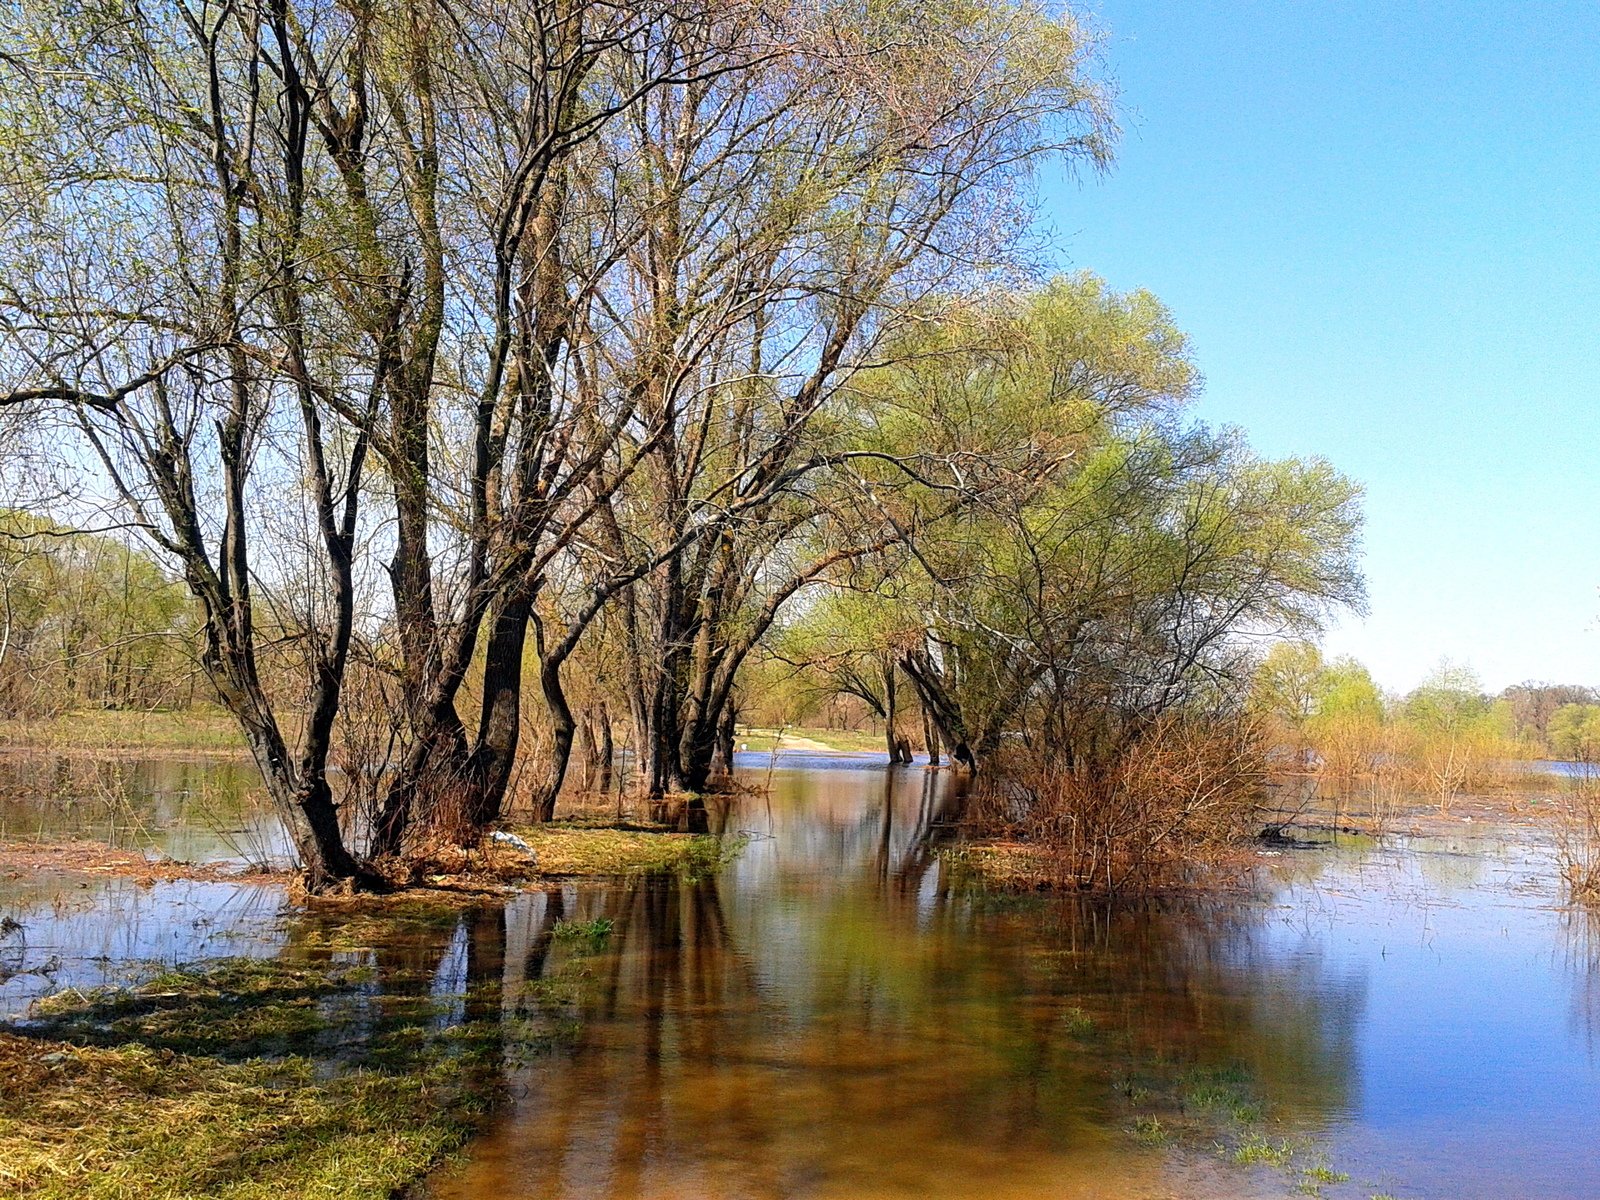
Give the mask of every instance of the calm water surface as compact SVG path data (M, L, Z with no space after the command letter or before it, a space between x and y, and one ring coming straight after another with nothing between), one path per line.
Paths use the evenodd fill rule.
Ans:
M1063 900L982 896L963 887L936 853L950 832L941 776L915 768L889 773L872 757L749 756L745 781L771 787L712 809L711 827L744 848L714 879L666 877L527 893L511 903L396 931L385 953L428 966L440 998L497 1004L509 1027L537 1003L561 1017L550 1053L507 1055L511 1102L462 1164L433 1182L438 1200L534 1197L1238 1197L1299 1195L1309 1164L1350 1176L1319 1188L1329 1200L1600 1197L1600 954L1581 916L1559 910L1549 851L1475 826L1460 839L1361 841L1264 853L1258 893L1104 909ZM298 954L325 923L296 915L270 886L0 878L0 912L23 926L0 943L0 1005L15 1016L53 987L123 981L157 964L231 954ZM192 776L164 800L156 780L136 807L155 838L234 856L176 793L226 789ZM1289 1167L1234 1165L1212 1148L1254 1135L1297 1148ZM581 953L551 934L559 920L611 920L604 948ZM1 809L9 832L30 824L49 834L55 811ZM268 844L272 833L241 807L224 824ZM1132 1131L1153 1116L1181 1135L1162 1144Z

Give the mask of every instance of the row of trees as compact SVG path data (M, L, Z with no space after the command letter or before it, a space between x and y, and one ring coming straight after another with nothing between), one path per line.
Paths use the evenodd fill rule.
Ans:
M1093 39L1072 15L1009 0L900 4L439 0L65 5L31 0L9 7L0 34L0 262L0 412L43 422L55 480L132 526L193 597L201 663L216 697L236 718L315 885L376 879L367 865L442 835L468 839L497 817L518 771L536 813L550 816L576 742L596 765L622 716L646 792L700 791L731 751L733 723L752 681L783 668L894 709L909 694L958 763L985 770L1017 744L1099 770L1176 713L1235 713L1248 672L1241 632L1312 631L1327 606L1358 602L1356 490L1322 462L1261 462L1236 434L1194 426L1180 412L1200 384L1185 340L1153 297L1114 294L1089 275L1039 284L1030 181L1040 166L1102 167L1116 133ZM347 775L367 796L359 854L329 774L356 747ZM530 689L541 735L538 755L522 753Z
M204 668L245 736L316 884L365 873L341 831L327 768L353 657L395 679L401 743L371 835L372 854L393 854L445 812L466 829L494 819L516 759L526 652L553 732L540 808L552 806L576 725L565 695L564 666L603 612L628 656L627 696L652 791L703 785L738 669L792 595L901 538L887 514L863 505L847 437L858 419L851 384L899 330L1014 272L1027 222L1027 175L1048 157L1102 164L1114 131L1090 40L1074 20L1024 4L814 5L413 0L386 8L343 2L194 5L20 5L8 9L0 53L3 76L5 406L48 406L78 440L64 455L171 560L200 604ZM302 680L294 745L265 670ZM476 663L478 702L462 703Z
M1312 643L1291 642L1274 646L1259 666L1252 686L1252 705L1270 724L1272 738L1290 764L1316 773L1346 792L1383 781L1399 788L1436 793L1444 803L1461 791L1494 786L1520 761L1537 758L1589 761L1600 748L1600 708L1593 690L1582 686L1523 683L1490 696L1471 669L1443 662L1419 686L1403 696L1384 695L1362 664L1348 657L1327 662Z

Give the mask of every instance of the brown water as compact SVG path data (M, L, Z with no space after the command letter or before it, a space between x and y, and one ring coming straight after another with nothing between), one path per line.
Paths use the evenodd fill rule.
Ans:
M511 1101L462 1163L433 1181L438 1200L534 1197L1286 1197L1314 1187L1331 1200L1600 1196L1600 962L1581 917L1559 910L1548 849L1476 829L1460 840L1362 841L1263 853L1259 893L1107 908L1065 901L976 895L953 879L935 851L949 833L939 777L915 768L889 773L877 758L781 756L767 790L712 808L711 826L745 847L714 879L660 878L526 893L511 903L395 930L387 952L427 971L449 1021L473 1004L520 1028L535 1010L556 1031L547 1053L506 1055ZM327 921L300 918L274 889L242 884L71 887L45 879L0 881L0 913L23 923L27 943L0 949L0 1003L17 1013L42 989L127 978L155 963L238 953L297 953ZM1222 1151L1253 1140L1290 1141L1296 1156L1285 1165L1237 1165ZM559 921L610 920L610 936L584 947L553 936ZM768 783L768 758L751 755L748 782ZM1323 1183L1305 1171L1320 1164L1350 1179Z

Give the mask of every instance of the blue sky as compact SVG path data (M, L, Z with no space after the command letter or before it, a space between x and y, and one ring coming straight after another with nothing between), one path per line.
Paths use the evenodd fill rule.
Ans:
M1600 4L1155 3L1148 0L1098 0L1093 6L1122 95L1125 135L1116 166L1105 179L1044 182L1047 220L1067 266L1095 270L1119 288L1149 287L1191 335L1208 386L1196 413L1210 423L1240 425L1263 454L1324 455L1367 486L1366 559L1371 615L1341 621L1326 640L1330 652L1357 654L1389 689L1413 687L1442 656L1472 665L1492 690L1527 678L1600 685Z

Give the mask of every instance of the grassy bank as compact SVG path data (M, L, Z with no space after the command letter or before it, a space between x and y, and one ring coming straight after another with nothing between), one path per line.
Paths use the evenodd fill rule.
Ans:
M63 751L93 751L171 753L246 753L235 719L225 712L207 709L176 711L134 711L86 709L42 718L0 718L0 749ZM783 748L852 752L884 750L884 738L881 732L792 727L781 731L764 728L740 728L738 744L751 751L769 752L776 743Z
M211 968L168 972L131 991L63 995L45 1003L38 1024L0 1030L0 1166L0 1196L100 1198L219 1196L250 1200L295 1197L387 1198L399 1194L459 1147L479 1125L495 1097L493 1066L503 1049L503 1033L487 1020L438 1028L439 1008L423 981L386 976L375 1000L373 968L294 966L274 961L232 960ZM336 1023L342 1003L382 1014L358 1034Z
M246 751L236 721L228 714L209 710L157 711L80 710L48 718L0 720L0 749L72 752L242 754Z
M740 727L735 740L740 748L753 752L769 752L775 747L788 750L850 752L875 752L886 750L883 732L841 730L805 727L789 727L782 730L753 727Z
M692 876L712 873L739 852L742 843L696 834L680 833L643 824L601 825L580 821L559 821L544 825L517 827L513 832L530 846L537 859L537 877L623 876L671 871Z

